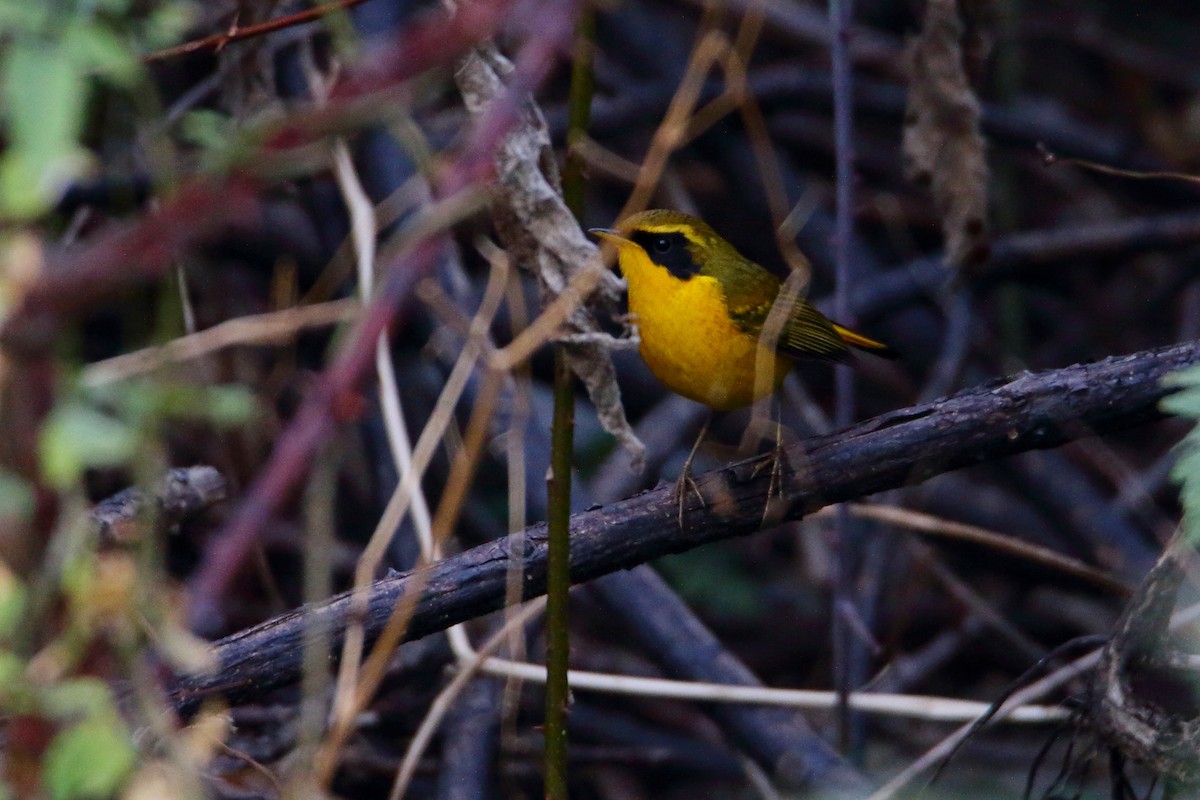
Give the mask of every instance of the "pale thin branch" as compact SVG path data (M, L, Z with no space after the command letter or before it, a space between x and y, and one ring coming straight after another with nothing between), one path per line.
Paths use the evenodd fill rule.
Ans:
M538 598L509 617L499 629L469 658L461 660L459 668L451 682L438 694L410 742L401 761L396 777L389 795L389 800L400 800L404 795L416 771L420 759L437 729L459 695L471 680L478 674L490 655L498 650L511 632L519 630L544 609L545 598Z
M772 784L770 777L764 769L750 757L742 753L738 753L737 757L745 773L750 786L754 789L763 800L783 800L783 796Z
M976 526L900 507L858 503L848 504L851 513L855 516L894 525L926 535L959 540L991 548L1012 557L1035 563L1078 577L1119 595L1128 596L1133 589L1107 572L1060 553L1025 541ZM823 509L809 518L830 518L834 516L834 509Z
M334 145L334 171L340 189L350 214L358 273L359 293L364 305L369 301L375 282L376 233L379 227L375 210L359 179L345 140L337 139ZM412 471L412 448L404 420L389 339L385 332L379 336L376 353L376 369L379 382L378 392L390 450L402 483ZM417 485L411 499L414 524L423 557L433 559L434 548L430 526L430 513L424 494Z
M303 330L334 325L352 319L359 310L358 301L348 299L327 302L232 319L195 333L180 337L162 345L146 348L93 363L84 369L80 381L86 387L103 386L149 373L172 364L177 364L203 357L233 346L280 344L288 342Z
M339 677L339 687L343 676L358 674L365 637L361 621L365 614L371 582L382 560L393 533L406 514L413 494L448 426L471 373L486 348L486 334L504 296L506 272L502 265L493 264L484 298L472 322L471 332L431 415L419 437L413 452L413 469L398 486L389 501L356 568L354 595L355 612L353 618L358 621L347 629ZM364 678L351 696L348 690L341 705L336 705L334 732L342 739L349 734L358 709L375 688ZM418 592L397 605L387 627L388 635L381 636L371 657L391 650L399 640L403 628L397 629L410 613ZM328 754L319 766L328 773L332 770L332 757Z
M838 698L835 692L827 691L729 685L571 670L568 674L572 690L706 702L737 703L825 710L836 708ZM951 698L919 695L855 692L850 695L851 707L864 712L887 716L912 718L943 722L974 720L990 708L988 703ZM545 665L489 657L481 668L483 672L499 676L516 677L538 683L545 682ZM1066 719L1070 712L1057 706L1021 705L1006 716L1007 721L1015 723L1040 724Z
M423 559L431 559L434 551L429 508L414 469L411 445L403 417L388 336L383 332L377 340L375 357L379 400L389 447L399 477L397 492L407 489L406 497L412 508L415 528ZM360 298L364 304L369 301L374 285L378 221L373 204L363 188L344 140L338 138L333 145L334 174L351 220L351 241L354 248ZM352 629L347 637L347 650L342 660L335 691L332 713L335 720L353 716L363 645L362 634ZM368 547L360 557L358 577L372 577L394 533L393 528L377 528Z
M1037 700L1095 667L1099 662L1101 650L1097 649L1083 656L1036 682L1012 694L989 719L989 725L1008 718L1023 705ZM975 731L977 720L973 720L958 729L922 755L872 795L868 800L887 800L895 796L917 776L936 765L954 752L961 742ZM1172 619L1170 627L1174 631L1200 619L1200 602L1178 612Z
M656 130L639 170L637 182L618 218L623 218L645 208L672 153L686 142L689 136L697 133L689 129L709 71L729 49L728 39L722 31L710 30L704 35L693 49L685 72L673 96L663 120Z
M411 504L422 559L428 563L439 558L439 542L435 539L431 515L420 482L437 443L441 441L458 398L456 393L439 416L436 412L427 423L414 454L404 421L388 336L384 331L376 342L375 360L379 386L379 397L390 450L399 475L398 484L356 567L355 584L361 596L378 569L397 528ZM381 640L364 667L362 657L365 641L361 623L349 627L344 642L333 706L331 731L317 757L317 772L324 779L330 775L338 752L352 728L358 711L373 692L381 670L382 652L391 649ZM360 182L345 140L337 139L333 146L334 173L351 219L351 241L355 254L360 296L364 305L370 301L375 280L376 236L382 220ZM472 191L430 204L425 212L416 214L398 238L398 246L433 227L443 227L452 219L476 207L485 194ZM457 393L461 393L480 353L477 346L470 358L459 360ZM309 70L310 83L319 102L325 98L327 86L321 75L313 68ZM488 287L492 301L482 328L485 332L498 306L494 284L497 271L495 265ZM463 632L456 628L448 633L458 652L465 653L470 649ZM407 617L406 604L399 604L393 616L391 628L402 627ZM484 308L489 307L489 297L485 297Z

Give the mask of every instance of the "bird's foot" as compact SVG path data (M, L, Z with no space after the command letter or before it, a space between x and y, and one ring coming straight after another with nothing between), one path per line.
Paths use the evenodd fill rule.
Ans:
M674 492L677 508L677 521L681 531L683 527L683 516L689 492L694 495L699 502L701 507L706 508L707 504L705 499L692 475L690 462L690 458L676 482Z
M783 488L783 465L787 455L783 445L781 430L778 425L773 450L756 465L752 473L752 478L757 478L765 468L770 470L770 478L760 524L764 527L771 523L777 522L782 518L784 497ZM777 505L772 501L778 501Z
M675 496L677 507L677 519L680 530L683 530L683 516L686 499L689 490L694 493L700 503L701 507L707 507L706 501L698 486L692 476L692 464L696 453L707 432L711 419L711 414L706 419L684 463L675 487Z

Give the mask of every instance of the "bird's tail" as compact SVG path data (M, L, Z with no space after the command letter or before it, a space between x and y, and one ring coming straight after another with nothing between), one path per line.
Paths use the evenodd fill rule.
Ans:
M889 346L883 343L861 335L839 325L833 324L834 329L844 342L850 346L888 359L899 359L899 353Z

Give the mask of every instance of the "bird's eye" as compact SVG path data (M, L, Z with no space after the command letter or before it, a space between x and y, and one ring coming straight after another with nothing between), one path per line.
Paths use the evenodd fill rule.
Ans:
M652 247L656 253L663 254L667 252L671 249L672 243L670 238L665 236L661 236L654 239Z

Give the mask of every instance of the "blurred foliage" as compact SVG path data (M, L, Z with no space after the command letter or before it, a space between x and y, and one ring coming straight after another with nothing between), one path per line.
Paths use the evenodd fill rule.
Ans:
M764 588L760 578L745 568L737 558L732 545L718 542L704 547L665 557L655 562L656 567L668 582L691 606L707 616L732 622L754 618L761 614L765 606L762 595Z
M1177 460L1172 469L1172 477L1180 487L1180 499L1184 509L1183 522L1189 540L1194 544L1200 544L1200 424L1189 432L1177 447ZM1170 386L1178 387L1179 391L1161 401L1161 407L1164 411L1200 423L1200 367L1194 367L1168 376L1165 382Z
M36 217L47 210L67 184L94 169L95 159L81 141L97 82L131 93L149 87L149 77L140 60L142 54L176 40L191 21L191 4L171 1L154 4L145 14L137 10L131 0L103 0L33 3L22 0L0 0L0 37L5 43L0 60L0 92L4 93L3 130L7 143L0 160L0 218L19 219Z
M108 387L88 390L59 404L51 413L41 431L39 456L43 474L49 483L59 489L66 489L75 484L88 468L131 466L134 458L151 441L162 435L162 424L172 420L187 419L209 422L218 427L238 426L250 422L255 412L255 402L248 388L243 386L197 386L152 379L124 381L119 388Z
M212 249L170 255L182 283L162 290L162 307L95 308L120 334L74 319L53 359L52 409L29 430L36 480L0 468L0 529L26 530L46 550L35 574L0 561L0 714L6 721L0 797L195 797L245 765L212 767L220 747L269 744L261 771L272 782L303 761L276 713L289 713L294 694L230 736L225 716L208 708L181 730L155 685L163 662L182 671L211 667L211 650L184 627L164 550L203 550L212 530L138 539L125 549L100 547L89 526L87 503L132 481L146 489L168 462L232 465L231 484L244 490L330 349L323 331L313 347L243 348L184 368L99 388L82 385L70 337L88 337L106 355L176 338L183 332L180 289L190 298L201 328L238 316L288 307L345 238L344 210L333 193L325 145L266 147L285 108L308 102L313 72L282 91L282 64L299 49L330 82L357 48L348 14L148 70L142 56L178 41L183 30L204 15L199 36L225 31L239 8L286 13L284 3L207 4L183 0L0 0L0 221L0 320L54 256L102 237L114 220L140 211L141 200L54 208L67 184L164 183L164 169L204 175L236 161L261 176L280 242L242 229ZM1096 45L1047 12L1015 7L982 81L1004 86L986 97L989 115L1010 122L988 141L997 230L1020 231L1178 211L1175 194L1133 191L1063 167L1047 170L1015 129L1031 121L1085 143L1117 126L1118 154L1154 122L1170 153L1195 153L1195 126L1159 124L1200 102L1172 77L1192 53L1185 42L1173 52L1149 36L1193 37L1185 7L1129 16L1120 4L1077 4L1071 14L1110 8L1112 27ZM1009 369L1057 365L1182 339L1188 328L1186 261L1164 246L1144 253L1093 254L991 277L972 302L973 342L957 386L977 383ZM720 543L663 559L656 565L698 613L738 631L730 641L770 685L828 672L825 637L784 635L798 620L817 630L828 623L826 569L798 569L793 554ZM940 251L939 217L896 167L901 115L888 99L905 91L895 67L917 3L858 8L865 34L885 34L882 57L863 59L859 235L886 268ZM701 15L688 3L634 2L601 10L601 147L636 164L666 108ZM962 621L975 615L909 557L879 566L880 668L943 635L957 638L954 661L934 665L910 691L991 697L1024 666L1002 635L979 642ZM748 68L752 80L788 68L786 88L764 81L762 106L798 210L828 211L831 146L823 102L786 89L821 77L828 51L775 18ZM730 116L672 155L666 204L691 201L741 248L774 257L760 182L736 119ZM1105 630L1118 601L1038 581L996 559L952 560L982 600L1036 644ZM400 151L459 146L465 115L441 76L360 107L329 121L321 134L344 135L356 151L390 124ZM404 673L370 715L388 724L365 728L339 779L366 782L334 789L342 796L375 796L395 753L398 730L419 719L445 675L441 660ZM295 564L309 555L304 519L282 516L259 565L226 601L234 625L256 621L301 597ZM863 409L894 408L915 400L945 331L912 312L941 302L930 293L873 316L910 339L902 375L866 372ZM597 745L595 774L614 768L633 797L741 796L741 772L716 780L696 766L623 764L640 747L623 743L610 763ZM317 555L345 567L378 517L373 492L391 490L380 459L356 452L339 476L337 546ZM418 427L458 352L437 359L426 329L447 323L420 307L406 323L401 356L405 411ZM936 796L1015 796L994 788L1027 767L1043 731L1003 733L1014 749L1001 766L964 754L942 778ZM991 505L1030 514L986 517L980 523L1020 530L1030 516L1086 553L1088 524L1054 510L1026 485ZM463 542L503 531L507 474L488 459L466 505ZM941 727L892 721L871 726L873 774L899 770ZM671 728L662 708L670 704L679 739L698 746L715 737L683 704L618 702L598 700L648 727ZM1200 427L1185 439L1175 470L1193 540L1200 540ZM594 223L609 224L630 186L597 160L590 175ZM501 754L509 785L534 775L522 754L538 751L540 734L521 723ZM643 412L663 396L634 354L619 366L632 409ZM577 666L608 671L637 649L617 640L577 643ZM1200 422L1200 368L1172 378L1181 391L1164 401L1163 409ZM584 430L577 451L582 497L612 441ZM1113 445L1134 471L1166 450L1169 431ZM814 257L818 294L828 283L827 234L815 226L801 243ZM478 256L464 247L465 268L451 276L474 307ZM403 162L390 154L362 167L364 182L380 182ZM1153 487L1152 511L1174 524L1174 494ZM537 95L551 120L563 117L554 79ZM990 489L1016 476L1011 463L972 477ZM968 486L955 492L953 511L987 512ZM815 368L808 388L826 406L832 380ZM1144 54L1122 38L1149 26ZM452 424L443 449L451 459L463 433ZM548 366L534 362L529 382L542 391ZM622 109L626 94L646 98L641 115ZM425 483L433 498L442 487L436 461ZM128 704L110 686L148 689ZM798 3L788 10L823 15L820 4ZM530 469L527 484L540 493L543 470ZM534 298L532 287L513 284L512 296ZM778 609L803 609L784 622Z
M155 376L108 387L84 387L69 377L38 435L38 462L44 486L61 493L64 507L47 548L45 568L26 577L0 562L0 716L7 720L4 777L0 797L39 796L67 800L116 796L135 772L139 748L156 748L163 743L156 734L135 739L119 709L112 679L136 674L148 635L158 639L168 663L203 664L193 639L179 626L152 537L133 550L100 550L89 524L81 487L90 470L117 468L145 480L156 479L160 458L143 458L160 448L169 423L185 420L226 428L247 423L257 414L253 395L245 386L194 385ZM155 108L156 92L141 56L177 41L198 9L183 0L149 3L119 0L31 3L24 0L0 0L0 92L4 98L0 119L5 146L0 157L0 220L32 221L49 211L67 185L98 171L98 157L85 145L100 91L119 92L140 107ZM26 230L7 231L0 280L0 319L15 303L42 263L41 244ZM12 472L0 471L0 520L12 525L26 524L37 508L36 489ZM218 125L192 122L189 131L204 130L209 140L219 136Z
M131 645L139 639L138 607L133 597L132 564L128 557L98 558L90 551L79 553L63 571L62 580L66 610L61 615L44 606L31 618L30 588L5 568L0 575L0 713L10 724L7 731L6 789L20 794L20 787L41 786L53 800L111 796L124 782L136 762L136 751L129 728L118 711L114 691L106 680L87 674L87 661L107 644L123 644L111 652L133 652ZM58 635L42 640L51 621L58 621ZM23 651L35 640L37 652L30 658Z

